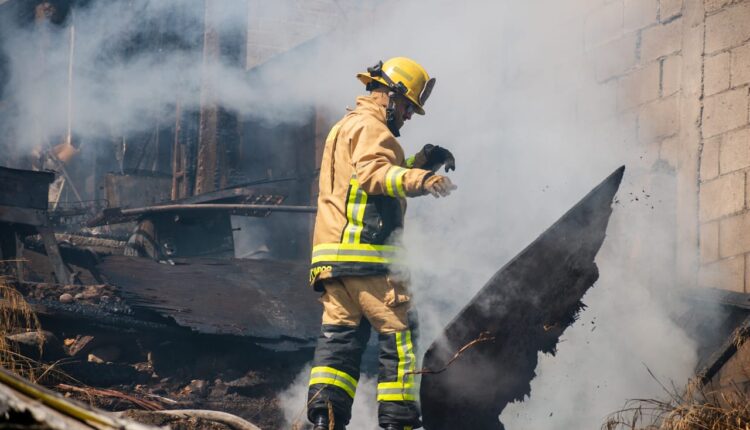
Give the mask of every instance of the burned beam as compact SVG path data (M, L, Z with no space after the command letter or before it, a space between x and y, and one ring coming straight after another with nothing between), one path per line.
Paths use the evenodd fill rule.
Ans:
M202 211L227 212L233 215L264 216L271 212L309 213L312 214L317 212L317 208L312 206L267 205L255 204L179 204L175 205L161 205L142 208L124 209L117 208L105 209L102 214L91 220L86 224L91 227L108 224L122 223L134 220L144 216L162 213L172 213Z
M742 323L730 336L726 338L718 350L713 353L706 364L699 369L696 373L697 379L701 386L708 384L711 380L728 361L736 354L739 349L747 340L750 336L750 317L748 317Z
M225 145L219 138L219 119L221 114L216 95L217 78L215 67L220 58L220 47L219 34L216 24L218 7L216 0L207 0L204 4L205 9L204 18L204 40L201 93L200 124L195 188L194 189L195 195L216 190L225 186L227 181Z
M309 288L300 287L307 282L309 267L303 262L264 260L222 260L202 258L187 258L178 260L176 265L164 265L148 259L119 256L104 257L97 268L110 284L115 286L126 303L134 309L153 312L200 333L262 338L268 341L287 339L303 346L310 346L318 334L319 306L316 293Z
M611 204L625 170L621 166L524 250L499 270L445 329L441 336L429 347L424 358L425 374L422 379L421 394L425 429L436 430L461 428L500 429L504 428L498 417L508 403L528 395L540 352L554 354L560 336L575 320L579 311L585 306L580 299L599 277L594 259L603 242L612 208ZM458 359L454 359L456 352L466 345L474 345L465 349Z
M690 301L716 304L733 307L745 310L750 310L750 294L712 288L695 288L691 289L686 289L681 295Z

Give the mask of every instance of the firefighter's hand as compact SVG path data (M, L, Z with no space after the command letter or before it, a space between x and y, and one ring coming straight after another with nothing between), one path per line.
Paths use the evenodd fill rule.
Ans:
M444 148L430 144L426 144L414 157L414 162L412 167L414 167L437 172L441 166L445 166L445 171L455 170L455 158L451 152Z
M449 196L453 190L457 189L457 186L453 184L449 178L445 176L439 175L432 175L426 179L423 186L426 193L432 194L436 198Z

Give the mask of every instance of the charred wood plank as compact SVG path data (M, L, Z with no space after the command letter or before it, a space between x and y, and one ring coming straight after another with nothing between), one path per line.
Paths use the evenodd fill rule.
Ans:
M711 356L705 365L696 372L697 379L701 386L708 384L711 380L728 361L736 354L739 349L750 336L750 317L747 317L742 323L730 336L726 338L722 344Z
M0 166L0 198L0 207L5 206L9 206L46 211L48 207L48 190L49 184L53 182L55 178L55 173L47 171L38 171L15 169Z
M310 206L268 205L254 204L180 204L176 205L168 205L152 206L143 208L123 209L117 208L105 209L102 214L89 221L87 225L91 227L109 224L114 224L132 221L144 216L163 213L198 212L202 211L211 212L227 212L232 215L261 216L267 216L269 212L311 213L316 213L318 208Z
M750 294L712 288L695 288L693 289L688 289L682 294L689 300L699 302L706 302L728 306L746 310L750 310Z
M0 222L13 223L35 226L39 226L46 225L48 222L47 216L45 210L29 208L16 207L12 206L0 205Z
M320 311L316 293L307 286L308 268L306 263L268 260L221 260L194 258L179 260L175 266L160 264L149 259L119 256L108 256L98 266L100 272L112 285L116 286L127 303L135 309L145 309L174 320L179 325L203 334L223 334L267 339L287 339L305 346L312 343L318 334Z
M530 392L530 381L534 378L539 352L554 353L560 336L575 320L584 305L580 299L599 277L594 259L604 240L613 198L619 187L624 171L621 166L524 250L499 270L445 329L443 333L428 349L424 358L424 368L431 370L443 369L459 349L482 336L490 341L480 342L468 349L442 373L423 375L421 393L425 428L432 430L464 428L489 429L503 429L498 417L508 402L521 399Z

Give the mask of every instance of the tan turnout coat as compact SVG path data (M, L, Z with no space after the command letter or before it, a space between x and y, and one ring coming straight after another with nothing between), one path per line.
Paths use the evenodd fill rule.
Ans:
M331 130L326 140L320 173L318 205L314 234L310 283L319 289L318 280L343 276L369 276L387 273L397 249L393 242L393 233L403 226L403 217L406 206L405 198L424 194L423 183L433 173L427 170L406 167L403 149L386 124L386 109L371 96L357 97L356 108L345 115Z

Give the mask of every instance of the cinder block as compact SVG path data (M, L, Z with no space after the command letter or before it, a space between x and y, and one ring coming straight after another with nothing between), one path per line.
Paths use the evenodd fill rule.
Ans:
M720 157L719 162L720 170L720 174L723 174L750 167L750 129L744 129L724 134L720 148Z
M704 91L706 96L712 95L721 91L728 89L730 85L730 56L729 52L722 52L720 54L705 58L704 69Z
M681 89L682 67L682 55L672 55L662 60L661 87L661 97L667 97L676 93Z
M726 175L720 176L713 180L702 183L699 189L699 216L701 222L707 222L725 216L737 213L743 210L745 202L745 172L736 172Z
M657 140L661 138L673 135L679 131L679 105L677 96L673 96L665 99L659 99L642 106L639 111L638 120L638 138L641 143L646 143Z
M623 33L623 5L621 1L617 1L602 5L587 16L584 25L584 42L587 50L619 38Z
M705 0L704 4L706 12L709 13L714 12L722 8L728 4L729 4L731 0Z
M624 8L624 31L629 32L637 30L648 26L657 22L659 9L659 0L624 0L623 4Z
M719 174L719 158L720 146L723 136L716 136L716 137L705 140L703 146L700 156L700 181L705 182L716 178Z
M731 85L736 87L750 82L750 43L746 43L746 44L733 50L731 54L732 59L731 64Z
M709 288L716 288L738 292L744 292L744 275L745 269L744 256L720 260L711 264L701 266L699 272L699 286Z
M750 249L750 213L745 212L741 214L721 220L719 227L719 252L720 258L731 257L747 253Z
M710 137L745 125L748 121L748 88L739 88L708 97L704 100L703 121L703 137Z
M620 79L618 83L617 106L618 110L626 110L658 98L660 94L660 62L652 62L644 67L633 71Z
M601 46L593 50L590 57L594 65L595 74L597 81L602 82L614 76L622 75L634 66L637 60L637 34L633 33Z
M680 18L666 24L662 24L642 30L641 41L641 61L645 63L681 50L682 44L682 23Z
M686 37L693 37L700 36L699 38L702 42L704 34L704 30L703 25L705 22L706 13L703 1L699 0L691 0L683 3L682 15L684 22L685 33ZM700 47L704 46L701 42ZM689 43L695 42L694 40ZM695 28L699 26L701 28Z
M701 224L700 229L700 253L701 263L705 264L713 262L719 259L719 222L711 222L709 223Z
M683 0L660 0L660 21L663 22L668 21L672 19L676 16L682 14Z
M750 38L750 2L746 2L728 7L713 15L706 17L706 32L705 47L706 53L709 53L734 47L739 45Z

